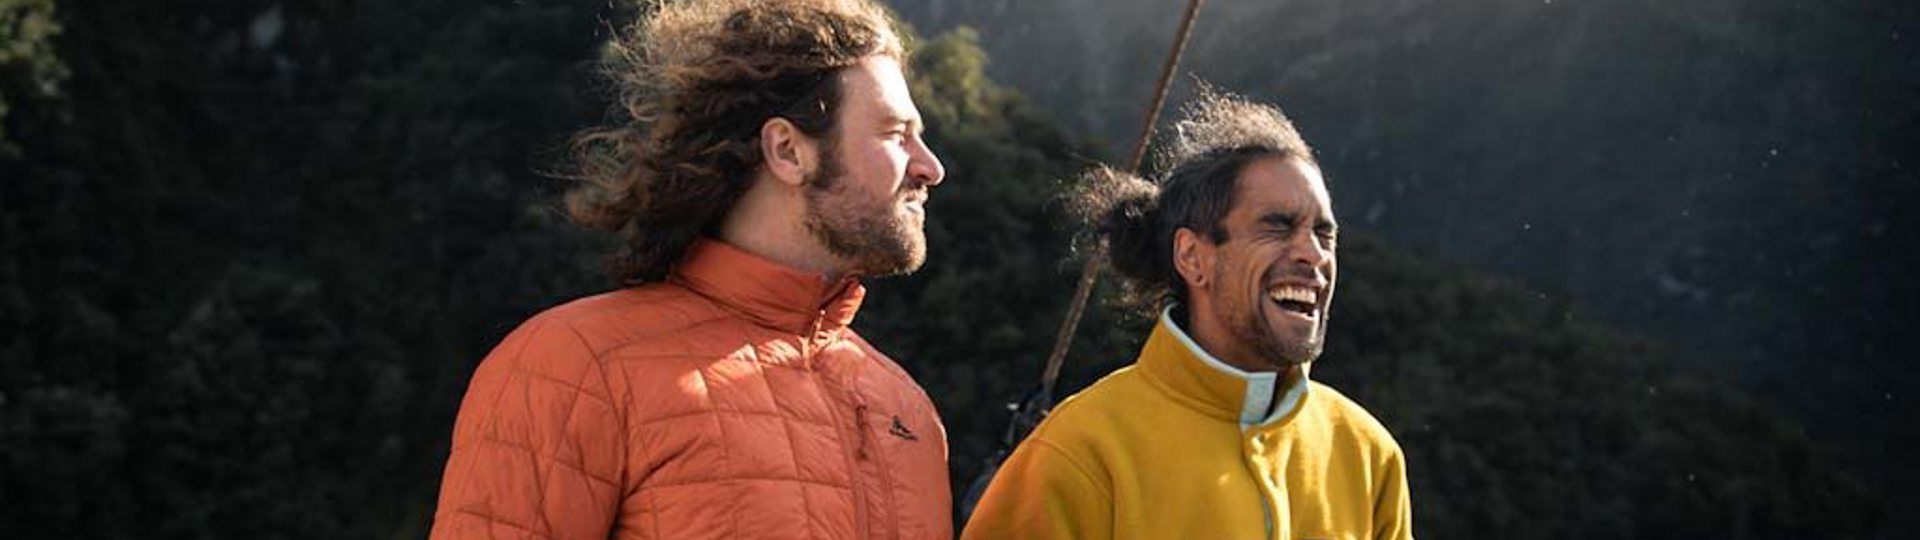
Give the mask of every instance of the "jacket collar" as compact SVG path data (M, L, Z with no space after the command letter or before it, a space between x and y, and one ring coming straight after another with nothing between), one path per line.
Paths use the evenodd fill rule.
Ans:
M1146 376L1176 399L1209 415L1236 422L1243 430L1275 423L1291 416L1306 401L1309 387L1308 366L1304 364L1295 376L1283 381L1281 374L1270 372L1248 372L1226 364L1204 350L1174 321L1170 307L1163 310L1137 361ZM1278 385L1285 385L1281 392L1274 391Z
M856 278L849 276L830 282L825 275L793 268L747 252L719 240L704 237L696 241L668 279L720 304L757 324L802 335L828 333L844 328L853 320L866 291Z

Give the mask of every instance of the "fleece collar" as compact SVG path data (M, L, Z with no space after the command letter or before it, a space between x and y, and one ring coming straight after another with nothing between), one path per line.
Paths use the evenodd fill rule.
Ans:
M1309 385L1307 366L1302 366L1297 377L1282 381L1282 374L1271 372L1248 372L1224 363L1200 347L1174 320L1171 306L1162 312L1136 363L1148 377L1180 401L1210 415L1236 422L1242 430L1274 423L1291 416L1306 401ZM1274 391L1283 384L1282 392Z

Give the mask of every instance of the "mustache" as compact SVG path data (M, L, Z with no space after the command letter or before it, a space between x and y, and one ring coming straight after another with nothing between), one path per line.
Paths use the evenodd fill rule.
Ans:
M1300 263L1282 263L1268 268L1263 277L1263 283L1270 285L1289 278L1307 280L1318 282L1329 281L1322 274L1319 268L1312 265Z
M923 202L930 200L930 182L923 180L906 179L895 193L895 200L900 201L919 200Z

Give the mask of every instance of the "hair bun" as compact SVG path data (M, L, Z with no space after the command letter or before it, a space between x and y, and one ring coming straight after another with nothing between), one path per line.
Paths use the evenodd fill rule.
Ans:
M1133 174L1103 166L1096 166L1077 176L1077 182L1064 194L1066 208L1080 227L1079 243L1084 246L1107 243L1107 261L1114 270L1130 281L1149 282L1157 277L1154 232L1156 226L1160 186Z

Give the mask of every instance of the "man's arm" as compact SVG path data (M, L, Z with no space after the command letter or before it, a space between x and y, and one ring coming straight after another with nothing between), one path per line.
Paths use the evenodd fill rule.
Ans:
M963 540L1033 539L1106 539L1112 537L1112 494L1103 473L1075 460L1053 444L1035 437L1022 443L997 472L963 531Z
M563 323L538 316L511 334L480 364L464 399L455 426L451 454L446 468L431 538L435 540L470 539L607 539L620 503L622 465L625 453L624 430L601 364L578 334Z
M1412 519L1410 498L1405 466L1405 457L1400 448L1394 445L1382 469L1381 480L1376 492L1374 515L1375 532L1372 537L1377 540L1412 540Z

